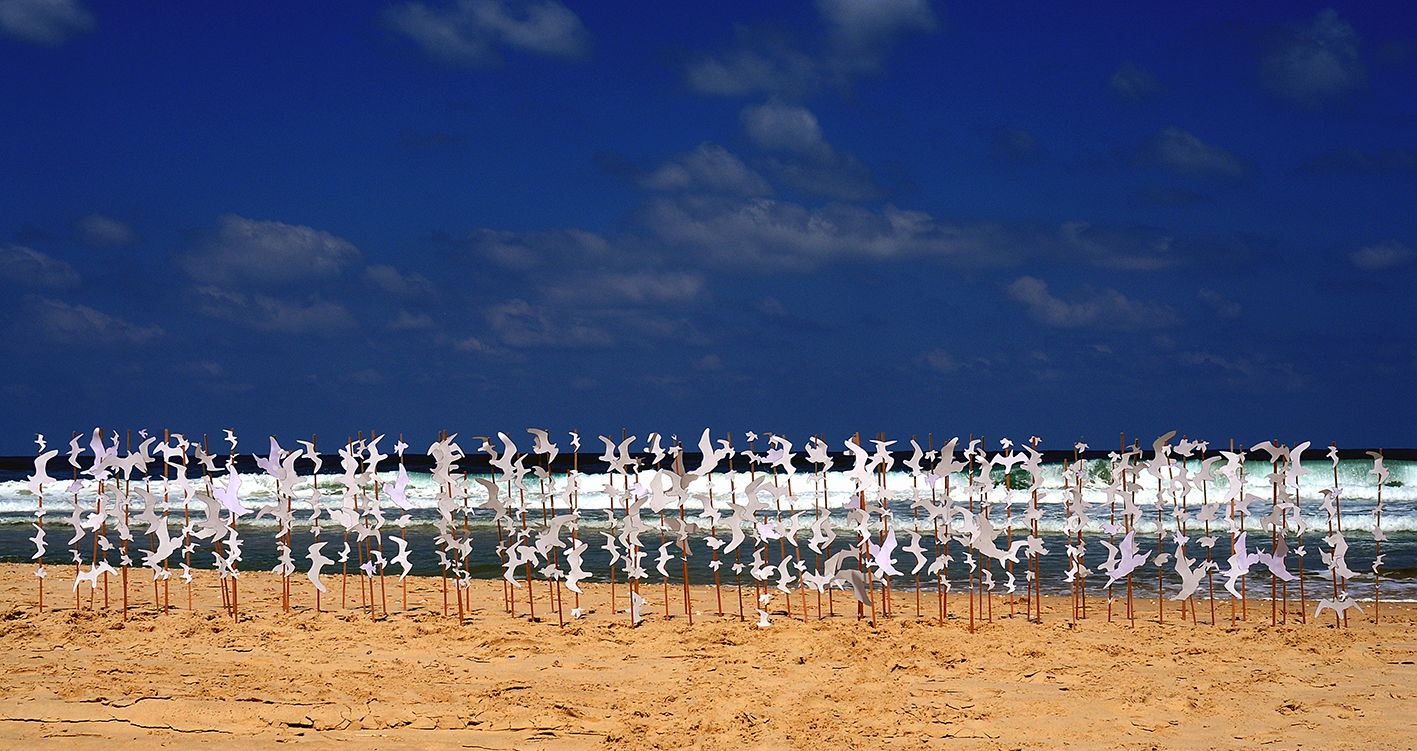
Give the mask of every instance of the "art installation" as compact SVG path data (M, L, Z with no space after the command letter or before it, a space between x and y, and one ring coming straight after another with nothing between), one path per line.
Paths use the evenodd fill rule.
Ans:
M914 617L977 624L1009 613L1042 623L1045 579L1072 599L1070 619L1089 618L1089 597L1106 599L1106 618L1136 622L1138 594L1157 601L1156 620L1217 624L1217 576L1230 623L1249 618L1251 600L1268 599L1270 624L1332 614L1335 627L1368 612L1351 593L1358 574L1349 567L1337 447L1327 449L1333 481L1311 498L1300 493L1308 442L1287 446L1269 442L1211 453L1208 443L1164 434L1146 449L1125 443L1089 466L1079 441L1063 464L1061 487L1046 487L1038 437L1017 445L1005 438L991 454L982 438L952 439L937 448L912 437L902 460L910 485L890 488L896 441L851 436L832 448L821 435L807 438L801 457L786 436L746 434L742 447L705 429L697 441L697 467L675 436L600 436L602 472L581 472L581 435L570 432L571 467L554 470L560 449L547 430L532 428L529 452L507 433L472 439L491 471L480 477L458 467L467 455L454 434L442 434L427 448L435 505L420 522L402 435L386 455L382 433L348 439L337 451L340 473L327 474L314 437L288 450L273 436L254 460L258 476L236 471L238 436L225 430L225 456L179 433L133 437L93 429L86 452L77 433L68 443L68 483L48 473L59 454L41 435L28 488L35 498L34 554L38 609L43 610L54 554L46 537L46 503L62 496L72 503L67 551L75 608L113 607L114 592L126 619L139 569L152 583L151 603L163 613L171 609L170 582L176 574L191 609L195 554L210 561L225 613L239 619L242 552L267 543L275 556L282 611L304 596L317 613L330 608L336 576L341 609L356 607L373 617L389 614L389 577L400 588L399 609L409 610L407 582L419 551L410 526L432 525L430 556L442 581L442 614L467 620L468 590L478 577L501 576L505 611L564 625L598 610L634 626L654 615L687 619L707 613L770 627L777 616L799 619L895 617L892 591L914 589ZM1377 501L1372 511L1371 618L1381 617L1383 486L1390 477L1381 452L1369 452ZM1322 548L1307 550L1305 503L1323 514ZM586 602L588 580L608 583L606 602ZM1051 512L1063 515L1053 543L1046 540L1041 525ZM712 589L713 603L694 603L694 582ZM593 491L605 504L583 509L582 494ZM306 593L291 581L304 568ZM297 556L294 534L310 539ZM837 595L853 605L838 613ZM929 614L922 592L934 593ZM495 560L495 575L479 562ZM1250 590L1266 576L1267 590Z

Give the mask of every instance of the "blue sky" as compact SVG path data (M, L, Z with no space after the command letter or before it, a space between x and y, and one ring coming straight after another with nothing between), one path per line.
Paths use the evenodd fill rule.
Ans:
M1107 4L866 2L665 4L488 0L324 4L136 4L64 0L0 0L0 58L7 115L0 122L0 312L5 330L0 451L22 453L33 431L62 435L94 425L289 437L375 429L431 438L439 428L473 434L538 425L585 433L734 431L1042 436L1046 448L1177 429L1199 437L1413 446L1417 363L1417 20L1395 4L1258 3L1224 8Z

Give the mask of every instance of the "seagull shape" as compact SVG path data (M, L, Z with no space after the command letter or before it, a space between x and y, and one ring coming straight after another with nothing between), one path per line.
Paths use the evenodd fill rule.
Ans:
M811 524L812 535L808 541L808 546L815 552L819 554L823 552L823 546L829 546L836 538L836 534L830 527L830 515L824 515Z
M674 543L665 541L658 549L658 555L656 561L656 570L667 580L669 576L665 567L667 563L673 559L673 555L668 552L668 548Z
M1191 565L1194 561L1186 557L1178 548L1174 569L1180 577L1182 582L1181 587L1177 594L1169 598L1174 601L1182 601L1190 599L1197 590L1209 569L1208 565L1204 563L1192 569Z
M605 537L605 541L604 549L609 553L610 557L609 566L613 567L621 557L616 537L610 533L602 532L601 534Z
M870 580L865 572L853 569L849 569L836 572L835 580L844 583L852 588L853 594L856 600L866 606L870 606L872 602Z
M630 608L632 624L637 625L642 621L644 616L643 607L647 604L647 600L633 590L631 592L631 608Z
M767 611L758 608L757 611L759 618L757 625L758 628L769 628L772 624L769 619L769 615Z
M69 520L74 530L74 536L67 543L68 546L73 546L83 538L87 532L83 525L82 518L82 510L76 502L72 508L71 514Z
M309 546L307 550L307 559L312 563L306 575L314 587L321 593L327 593L328 589L322 582L320 578L322 568L335 562L321 554L327 542L317 542Z
M611 439L605 436L598 436L606 448L605 453L600 456L600 460L610 465L610 472L624 474L634 461L629 455L629 446L636 436L629 436L617 446Z
M391 538L399 548L399 552L388 561L392 564L396 563L400 565L402 569L398 579L404 580L410 573L412 565L408 558L410 552L407 541L402 536L393 536Z
M546 430L534 428L528 428L526 431L534 436L533 447L533 452L539 455L545 455L547 464L553 462L559 453L558 447L549 441L549 435Z
M1109 579L1106 586L1110 587L1117 581L1123 578L1145 564L1151 553L1140 552L1135 541L1135 531L1128 533L1117 548L1113 548L1106 540L1100 543L1109 549L1109 563L1111 559L1111 553L1116 553L1120 556L1113 567L1108 573Z
M412 504L407 499L406 492L409 485L409 480L404 463L400 461L395 482L389 490L389 496L392 502L398 507L403 510L408 510L412 508Z
M223 507L236 516L243 515L251 511L240 502L239 493L242 482L242 477L233 467L228 477L227 483L218 490L216 497Z
M987 517L987 513L981 512L974 516L973 529L968 544L985 556L1001 562L1008 561L1018 563L1017 555L1026 545L1025 540L1015 540L1007 550L1000 549L994 541L998 534Z
M781 561L777 567L779 578L776 588L786 594L790 595L790 589L787 589L793 578L788 569L789 565L793 559L789 556Z
M903 551L912 554L916 559L916 563L911 572L912 575L918 574L921 569L926 565L927 560L924 554L927 551L920 545L921 537L918 532L910 531L911 541L909 545L903 548Z
M506 505L498 500L500 492L498 484L486 479L478 477L473 479L483 488L488 496L480 508L494 511L494 519L499 521L509 519L507 512Z
M503 566L505 572L503 577L514 586L518 587L522 585L515 580L516 569L525 564L534 564L536 560L536 551L533 546L521 544L510 544L507 550L507 559Z
M1313 617L1317 619L1326 610L1333 610L1338 617L1346 617L1346 611L1351 608L1358 610L1361 614L1365 612L1356 600L1348 599L1345 592L1342 597L1338 599L1321 599Z
M588 544L577 539L568 550L566 556L569 572L566 577L567 588L576 593L583 593L577 583L592 576L582 568L582 554L587 550Z
M279 478L281 475L281 461L282 450L276 438L271 435L268 457L263 457L256 455L253 457L258 467L266 472L273 477Z
M1228 559L1230 567L1225 573L1226 579L1225 587L1232 596L1238 598L1242 595L1234 588L1240 579L1248 574L1250 566L1260 561L1258 554L1246 553L1247 539L1247 533L1241 532L1237 537L1234 544L1234 551Z
M644 450L652 455L651 464L657 467L667 455L661 446L661 436L656 432L652 432L648 439L649 443Z
M703 477L712 473L721 461L731 455L732 451L725 446L715 450L710 429L705 428L701 435L698 444L701 455L701 464L694 474Z
M818 471L826 471L834 461L829 455L828 449L828 445L820 439L814 436L808 440L805 449L808 458L812 463L820 465Z
M758 539L767 542L780 539L784 536L774 522L769 521L767 522L756 522L755 527Z
M160 572L166 560L183 545L182 537L171 538L166 524L159 523L154 526L150 526L149 533L155 533L157 543L153 551L144 551L144 560L143 565L154 570L155 574Z
M92 589L97 587L99 576L106 574L111 574L116 576L118 572L110 565L106 559L101 559L97 565L92 567L88 570L76 574L75 583L73 589L77 591L81 583L87 581Z
M36 496L40 495L45 484L51 484L55 482L55 478L49 476L47 472L47 465L50 460L59 454L57 450L50 450L42 453L34 459L34 473L28 480L27 486L30 492ZM39 439L42 443L42 434Z
M871 559L870 564L883 576L901 576L902 574L895 568L892 556L897 544L894 527L888 529L886 538L880 545L867 541Z
M1281 580L1286 582L1295 580L1297 577L1286 569L1285 560L1288 554L1288 547L1284 537L1280 537L1273 553L1267 553L1257 550L1255 554L1256 562L1265 565L1274 576Z
M792 452L793 444L780 435L771 435L768 440L773 447L768 453L768 462L782 469L790 479L795 473L796 469L793 463L794 454Z
M922 461L925 457L923 450L913 437L910 442L912 449L912 455L902 463L910 470L910 474L917 477L923 474Z
M33 524L36 534L32 537L28 539L36 545L36 553L32 556L31 560L37 560L42 558L46 551L47 547L44 541L45 533L43 528L38 524Z

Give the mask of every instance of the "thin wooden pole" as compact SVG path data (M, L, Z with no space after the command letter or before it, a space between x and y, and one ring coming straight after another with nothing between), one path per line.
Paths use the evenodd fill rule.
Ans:
M1374 577L1374 625L1378 624L1380 620L1380 592L1381 576L1379 564L1382 554L1382 538L1375 535L1375 558L1373 567ZM1383 477L1377 476L1377 490L1375 528L1380 531L1381 527L1383 502L1382 497ZM1383 449L1377 449L1378 459L1381 462L1383 455Z

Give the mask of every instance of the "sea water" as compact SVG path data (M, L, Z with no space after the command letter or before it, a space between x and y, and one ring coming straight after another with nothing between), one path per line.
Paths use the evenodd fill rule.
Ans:
M1328 579L1320 555L1332 521L1322 507L1322 490L1341 487L1341 526L1349 544L1348 567L1360 575L1349 581L1349 595L1362 599L1372 598L1378 488L1371 459L1344 458L1336 464L1306 456L1298 497L1304 535L1296 539L1294 515L1290 516L1286 569L1298 575L1301 563L1310 598L1325 595ZM572 464L580 466L579 537L590 544L583 561L594 582L606 580L609 555L603 548L604 535L625 512L621 501L612 511L608 482L622 490L627 478L600 473L606 468L590 455L559 458L547 480L528 475L518 486L501 485L502 496L526 507L526 523L536 529L546 518L569 510L559 495ZM1044 593L1069 592L1063 460L1044 462L1041 486L1028 489L1028 474L1016 470L1009 479L995 469L996 488L973 502L981 511L987 499L1000 546L1029 534L1022 516L1035 490L1042 513L1038 530L1049 552L1041 557L1039 575ZM1417 460L1387 459L1388 477L1382 488L1382 595L1385 600L1417 599ZM403 534L409 540L414 574L440 574L434 539L438 490L428 457L409 454L407 498L412 507L404 529L392 523L401 512L388 501L387 492L396 475L394 459L386 461L375 482L364 483L362 503L369 503L378 491L387 522L380 534L387 551L395 549L388 537ZM961 544L936 533L936 526L912 506L915 498L942 500L947 488L961 507L970 502L964 472L930 485L902 470L884 473L890 519L902 547L917 532L930 560L940 549L953 557L946 582L958 590L969 578ZM759 517L785 521L796 513L808 524L820 513L829 515L839 536L832 551L841 550L854 535L846 523L844 507L854 499L852 481L840 468L818 474L805 464L790 476L781 470L770 480L792 490ZM33 457L0 458L0 562L30 561L39 498L26 487ZM87 514L97 505L97 482L80 476L78 493L70 492L69 466L59 456L48 469L60 481L43 489L48 565L57 573L73 559L65 544L74 534L68 518L76 503ZM1083 494L1088 503L1084 564L1093 571L1086 584L1095 591L1107 581L1097 566L1108 557L1101 540L1118 541L1103 530L1114 512L1106 491L1113 469L1106 458L1087 458ZM498 529L491 512L479 509L486 495L478 483L470 483L454 500L471 511L456 516L456 525L473 538L472 575L501 576ZM693 523L710 494L720 511L764 470L747 471L739 458L734 472L719 471L694 483L682 514ZM242 570L268 570L276 565L276 520L251 513L237 524L244 542ZM299 569L308 567L304 551L316 539L309 530L310 464L302 459L293 505L295 520L291 545ZM234 465L242 477L240 501L253 510L275 503L275 481L243 454ZM1156 482L1145 474L1135 497L1144 519L1134 527L1142 551L1157 550ZM715 582L706 536L715 531L726 538L724 527L704 528L690 535L690 579L701 584ZM788 554L813 567L818 556L807 546L808 531L795 541L771 541L765 556L773 562ZM1247 463L1246 492L1267 500L1272 497L1268 464L1253 459ZM1269 504L1255 502L1245 523L1251 549L1269 550L1272 536L1259 523ZM173 484L166 514L176 535L185 516L202 517L205 507L197 500L182 504ZM315 478L325 509L336 506L344 487L337 474L324 471ZM1210 553L1223 568L1230 553L1230 537L1223 519L1210 524L1217 541ZM897 586L914 587L915 557L896 548ZM661 578L653 565L661 541L656 531L642 535L651 583ZM1205 535L1203 523L1188 521L1188 557L1204 561L1207 551L1194 542ZM328 525L317 539L328 542L324 554L333 557L351 537ZM160 476L135 476L130 483L161 497L169 484ZM1268 596L1269 574L1263 566L1254 566L1249 587L1253 596ZM193 567L211 567L214 559L210 544L202 541L189 559ZM495 478L482 456L462 461L471 477ZM136 523L131 554L136 563L150 543ZM1147 564L1135 575L1154 593L1158 569ZM1175 592L1180 582L1168 562L1160 578L1166 591ZM1160 525L1169 534L1177 529L1168 494ZM94 540L91 533L78 543L85 565L90 561ZM676 559L667 569L676 582L683 577L677 546L669 546ZM736 581L729 557L717 575L725 585ZM998 592L1006 586L1008 567L993 566ZM1185 500L1192 514L1199 510L1203 493L1194 490ZM654 469L642 469L627 482L652 483ZM1017 589L1025 588L1025 564L1013 566ZM188 473L197 488L204 487L205 479L193 467ZM1160 549L1174 556L1175 544L1168 534ZM1212 498L1223 494L1224 480L1210 484ZM935 580L920 569L921 587L932 588ZM751 540L740 550L745 564L751 554ZM698 467L698 457L686 455L685 466ZM664 516L680 516L678 505L665 509ZM108 529L109 541L118 546L116 531ZM329 458L324 467L338 466L337 458ZM645 511L647 523L661 516ZM182 554L169 559L174 569ZM133 514L142 502L133 498Z

